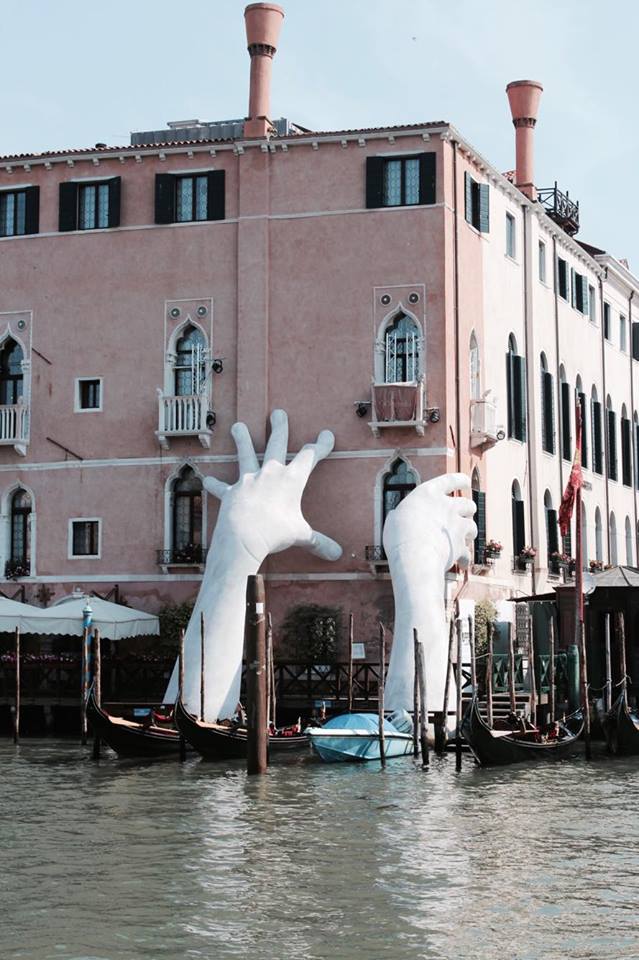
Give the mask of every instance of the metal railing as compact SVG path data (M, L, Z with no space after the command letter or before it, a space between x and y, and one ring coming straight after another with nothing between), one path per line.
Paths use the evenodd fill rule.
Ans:
M571 236L577 233L579 229L579 203L570 199L568 192L564 193L558 189L557 182L550 188L541 188L537 190L537 198L544 208L546 213Z
M158 565L188 565L201 564L205 562L207 553L207 549L195 544L190 544L180 548L162 549L157 551L157 561Z
M387 558L385 552L384 547L380 545L367 545L365 548L365 559L370 562L387 564Z

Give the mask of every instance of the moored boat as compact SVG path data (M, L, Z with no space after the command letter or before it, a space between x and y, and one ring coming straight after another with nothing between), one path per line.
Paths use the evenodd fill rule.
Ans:
M247 728L220 723L210 723L201 721L187 711L179 697L175 707L175 721L178 729L184 738L204 759L211 760L236 759L247 759ZM301 733L288 733L285 728L268 737L269 754L291 753L308 747L310 737Z
M627 691L624 689L603 721L604 730L609 751L619 755L639 755L639 712L631 709L628 703Z
M581 712L577 712L565 721L550 725L546 731L541 731L533 727L526 729L520 729L512 725L505 725L503 729L491 728L481 716L477 697L475 697L469 707L462 724L462 733L478 763L483 766L508 764L534 760L562 759L573 753L583 730L584 722Z
M377 714L363 713L352 713L337 716L330 719L321 727L313 727L307 728L313 750L325 762L354 762L380 759L379 723ZM401 729L389 720L384 719L385 758L390 758L408 755L413 751L413 735L406 729Z
M165 727L153 722L153 713L150 717L150 722L138 722L111 715L98 704L92 686L87 702L87 719L95 735L104 741L121 757L157 758L162 757L178 757L180 746L180 736L176 727Z

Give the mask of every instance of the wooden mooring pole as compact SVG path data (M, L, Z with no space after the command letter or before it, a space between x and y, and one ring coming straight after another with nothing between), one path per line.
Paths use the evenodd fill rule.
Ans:
M414 672L413 695L413 754L415 760L419 755L419 728L420 706L419 664L419 648L418 632L415 627L413 630L414 648Z
M247 667L247 774L262 774L267 771L268 761L267 691L265 591L263 576L259 575L249 575L247 580L245 634L245 643Z
M457 643L457 655L456 692L456 739L455 743L456 765L456 770L460 772L462 765L462 690L463 685L462 662L462 621L460 617L456 621Z
M82 648L81 671L81 744L86 746L88 737L87 714L86 709L88 696L89 686L90 654L90 627L86 625L83 629Z
M512 714L516 714L516 698L515 675L515 661L514 644L513 627L511 623L507 624L508 635L508 683L510 703L510 709Z
M15 655L16 659L15 686L14 727L14 743L18 744L20 736L20 712L21 706L20 702L21 696L21 642L20 629L18 626L15 631Z
M352 611L349 615L349 649L348 672L348 712L352 714L353 706L353 655L354 633L354 619Z
M584 714L584 736L585 758L591 760L591 744L590 715L588 689L585 628L582 620L579 631L580 641L579 659L580 661L580 680L582 707Z
M200 619L200 652L201 656L200 671L200 721L205 722L205 629L204 614L201 610Z
M449 630L449 638L447 663L445 684L441 717L439 716L435 732L435 751L440 755L444 753L446 749L448 737L448 713L450 686L452 673L452 663L455 633L455 618L453 614L450 619Z
M549 719L552 724L555 721L556 713L556 682L555 659L555 642L554 617L551 617L549 624L549 653L550 657L549 668Z
M494 721L493 700L493 676L494 644L494 624L490 620L487 625L487 648L486 671L486 687L487 709L487 718L488 726L492 729Z
M184 656L185 634L185 629L181 627L179 642L179 655L178 686L178 702L183 703L184 679ZM179 745L179 760L183 762L186 758L186 742L184 737L180 732Z
M625 617L623 612L618 613L618 624L619 646L621 680L620 689L625 699L627 695L627 670L626 651L625 628Z
M528 626L528 644L529 666L530 694L530 718L532 723L536 726L537 712L537 697L534 640L532 618L530 616Z
M380 754L380 760L383 767L386 766L384 720L384 695L385 673L385 631L384 626L380 620L379 625L379 669L378 692L378 727Z
M606 679L604 705L606 712L612 710L612 670L611 647L611 612L605 613L605 623L604 627L605 633L605 670Z
M267 728L270 728L271 722L275 727L275 722L273 696L273 646L272 621L270 613L267 614L266 637L266 656L267 678Z
M417 659L417 670L419 686L419 698L420 702L419 721L419 734L422 764L425 769L429 766L428 725L428 710L427 689L425 657L423 644L418 637L418 631L414 628L414 636Z
M94 645L94 694L97 705L101 707L101 643L100 632L97 627L94 631L93 641ZM92 750L92 760L100 760L100 755L101 742L98 732L94 731L93 745Z

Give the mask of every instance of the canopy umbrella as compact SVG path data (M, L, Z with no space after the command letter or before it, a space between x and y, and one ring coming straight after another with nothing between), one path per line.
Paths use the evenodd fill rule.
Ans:
M16 604L28 608L19 625L24 633L35 634L64 635L83 636L84 610L88 602L92 610L91 625L99 629L102 637L106 639L117 640L139 636L159 634L159 621L157 616L118 604L93 596L89 597L75 594L61 599L51 607L45 608L28 607L28 605Z
M0 597L0 632L13 632L17 627L23 632L28 632L24 625L25 619L30 619L43 611L39 608L4 597Z

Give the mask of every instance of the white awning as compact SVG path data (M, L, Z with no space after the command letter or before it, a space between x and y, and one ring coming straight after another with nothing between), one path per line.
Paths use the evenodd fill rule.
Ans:
M73 595L62 599L51 607L41 608L0 598L0 631L12 631L17 627L26 634L66 635L83 636L84 609L88 602L92 610L92 625L98 628L103 639L118 640L138 636L159 634L159 621L157 616L95 597Z

